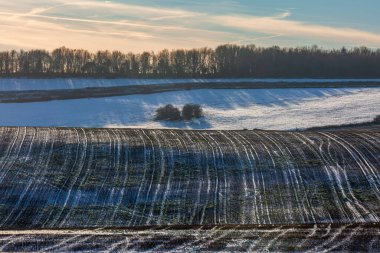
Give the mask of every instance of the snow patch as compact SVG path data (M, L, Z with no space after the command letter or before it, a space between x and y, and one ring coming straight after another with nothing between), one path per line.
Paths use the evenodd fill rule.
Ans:
M354 88L340 89L328 88L322 89L316 88L310 89L271 89L251 90L247 89L225 90L201 90L179 91L156 94L87 99L11 104L0 104L0 125L7 126L43 126L94 127L173 128L196 129L249 129L258 128L263 129L282 130L330 125L366 122L371 120L380 113L380 88ZM159 107L169 103L181 107L187 103L197 103L202 105L206 116L198 120L175 122L158 122L153 120L155 110Z

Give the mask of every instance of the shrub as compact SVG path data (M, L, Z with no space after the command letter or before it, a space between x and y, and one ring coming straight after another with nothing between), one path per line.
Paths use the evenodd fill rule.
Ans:
M375 123L379 123L380 125L380 115L379 115L375 117L373 121Z
M196 104L187 104L183 107L182 112L182 118L186 120L189 120L193 118L199 118L203 116L203 111L200 105Z
M168 104L167 106L161 107L156 110L156 114L155 119L158 120L164 120L173 121L180 120L181 118L180 110L172 105L170 104Z

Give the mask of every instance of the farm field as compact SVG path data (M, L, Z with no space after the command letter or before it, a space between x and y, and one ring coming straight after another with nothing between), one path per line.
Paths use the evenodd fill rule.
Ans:
M279 78L275 79L263 78L224 78L202 79L198 78L178 79L145 79L119 78L111 79L89 78L55 78L51 79L43 78L45 79L22 78L0 78L0 91L17 91L40 90L76 89L91 88L112 87L144 85L182 84L185 83L191 84L226 83L236 84L243 83L267 83L269 86L274 84L289 83L296 83L302 85L302 83L341 83L343 82L348 83L355 82L364 84L374 82L379 83L380 79L308 79L304 78L300 79L293 79Z
M0 250L10 252L46 252L50 251L63 252L79 252L83 251L102 252L208 252L220 251L227 252L263 252L267 251L284 252L340 252L344 251L361 252L378 252L380 248L380 229L379 224L320 224L318 225L282 225L244 226L240 225L220 226L172 226L117 229L77 230L48 230L0 231Z
M251 129L288 130L292 129L366 122L372 121L379 113L380 103L380 88L301 88L297 89L235 89L227 90L221 89L215 90L211 89L184 91L166 92L157 94L135 95L115 97L24 103L0 103L0 125L7 126L57 126L80 127L109 127L164 128L207 129ZM186 103L201 104L204 110L205 117L199 120L179 122L158 122L153 120L156 108L170 103L181 108Z
M365 132L298 132L256 131L200 131L121 129L47 128L1 128L0 161L0 227L4 229L129 227L153 225L264 224L360 223L367 222L378 222L380 218L379 192L380 136L379 131Z
M174 130L66 128L0 127L0 250L11 252L57 251L61 252L84 251L170 251L183 251L193 250L206 251L221 250L233 252L240 251L378 251L380 247L380 177L380 130L332 132L235 131Z
M0 252L84 252L158 252L219 251L232 252L295 251L299 252L332 251L365 251L376 252L380 250L380 127L375 125L333 130L279 131L368 122L380 113L380 87L348 87L344 88L207 89L181 90L149 94L61 100L40 102L0 103L0 148ZM169 103L179 107L189 103L201 104L206 116L198 120L178 122L159 122L153 120L156 108ZM62 92L73 91L81 87L73 87Z

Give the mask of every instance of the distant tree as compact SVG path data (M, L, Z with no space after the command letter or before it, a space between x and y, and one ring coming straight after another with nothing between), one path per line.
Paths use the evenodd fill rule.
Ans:
M158 75L163 76L169 75L171 71L170 64L170 54L168 50L166 49L165 49L160 52L159 53L157 57L157 71Z
M380 125L380 115L379 115L375 117L373 121L375 123L379 123Z
M199 118L203 116L203 111L200 105L196 104L187 104L183 107L182 112L182 118L185 120L189 120L193 118Z
M185 50L181 50L183 49L179 50L173 50L170 54L170 60L174 74L177 76L185 76L186 74L186 54Z
M139 60L140 56L132 53L128 53L127 58L128 63L129 61L130 68L129 66L129 71L131 76L138 76L140 72L140 67Z
M111 73L118 73L122 72L122 65L125 58L124 54L119 51L113 51L111 57Z
M52 51L51 55L52 59L52 71L55 73L65 74L65 73L67 70L67 61L66 52L68 49L64 47L62 47Z
M97 71L98 74L107 74L111 73L112 63L112 54L107 50L105 51L99 51L96 53L95 60Z
M140 67L141 73L144 77L145 76L150 72L151 62L151 54L148 52L143 52L140 56L139 63L140 61Z
M175 107L171 104L166 105L166 106L158 108L156 111L155 119L158 120L174 121L182 119L181 118L181 114L179 109Z

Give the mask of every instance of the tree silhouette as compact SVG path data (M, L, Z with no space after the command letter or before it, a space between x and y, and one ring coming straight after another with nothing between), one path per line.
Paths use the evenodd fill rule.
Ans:
M179 49L170 51L166 49L158 52L144 52L140 54L128 53L126 54L120 51L100 51L93 53L83 49L71 49L64 47L58 48L50 52L43 50L0 51L0 77L22 76L27 77L33 76L50 77L80 76L85 77L157 77L178 78L203 77L235 77L278 78L380 78L380 49L374 50L364 47L360 47L325 50L315 46L310 47L282 48L275 46L267 48L257 47L253 45L241 46L228 44L219 46L215 49L205 48L185 50Z

